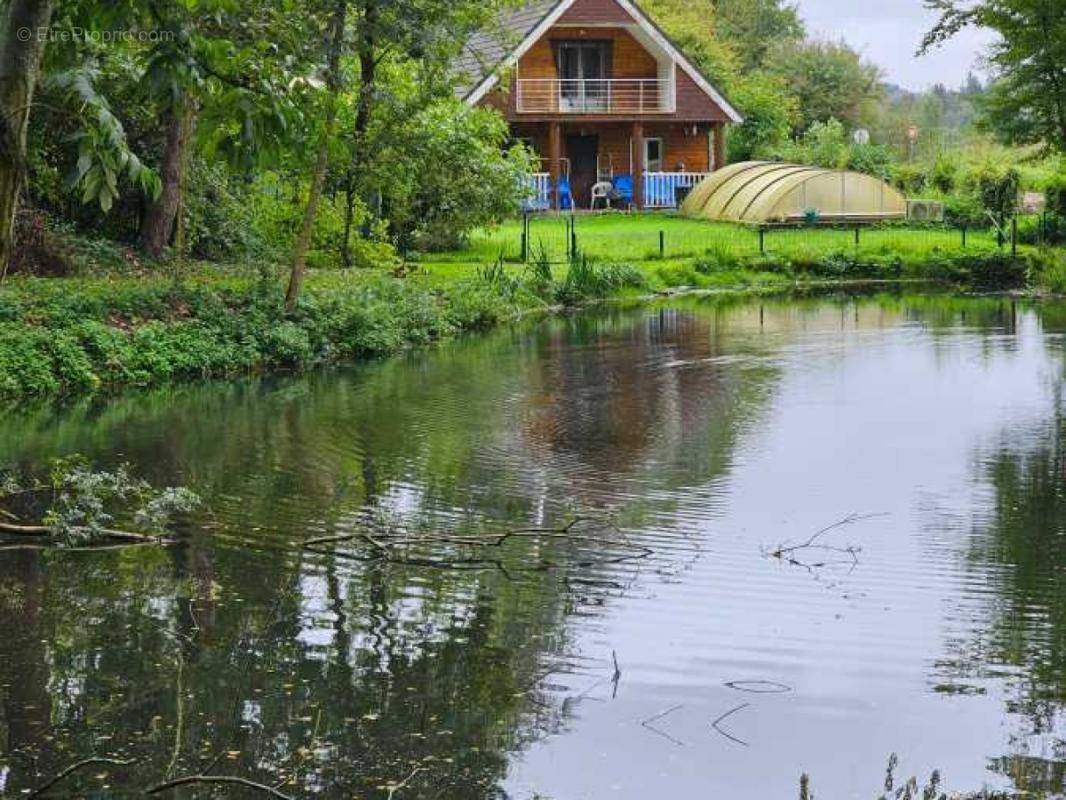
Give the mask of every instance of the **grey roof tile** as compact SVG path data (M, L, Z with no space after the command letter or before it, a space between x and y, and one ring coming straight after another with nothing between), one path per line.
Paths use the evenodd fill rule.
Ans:
M459 97L465 97L486 77L503 62L512 51L562 0L530 0L523 5L503 11L492 26L474 34L466 44L454 65L460 80L455 91Z

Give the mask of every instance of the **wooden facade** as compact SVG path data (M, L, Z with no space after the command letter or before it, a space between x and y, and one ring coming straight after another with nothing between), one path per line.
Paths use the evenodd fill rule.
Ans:
M740 117L640 10L626 0L560 0L512 54L507 83L495 81L487 91L473 93L474 102L495 107L508 119L514 136L528 143L540 157L553 188L566 178L576 205L586 206L592 184L625 176L632 178L634 205L644 207L649 173L677 175L706 174L725 165L725 127ZM557 206L561 198L554 196L551 203Z

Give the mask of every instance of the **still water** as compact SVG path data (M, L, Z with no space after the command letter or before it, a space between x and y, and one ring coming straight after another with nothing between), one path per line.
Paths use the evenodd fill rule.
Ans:
M105 465L129 462L156 484L186 484L204 496L207 507L182 529L179 546L97 552L0 552L0 795L17 797L88 755L130 760L81 770L56 788L72 796L121 797L170 778L203 772L246 777L296 797L624 800L652 797L792 798L805 770L820 798L873 798L892 751L908 776L940 767L952 788L1058 789L1066 762L1066 457L1063 397L1066 306L1017 304L1005 299L879 296L757 301L693 300L544 321L385 362L301 377L180 388L51 410L11 409L0 422L0 464L30 466L78 451ZM579 517L570 532L498 536L514 528L559 529ZM306 550L307 539L347 533L356 537ZM773 555L838 522L807 547ZM178 797L223 796L194 785Z

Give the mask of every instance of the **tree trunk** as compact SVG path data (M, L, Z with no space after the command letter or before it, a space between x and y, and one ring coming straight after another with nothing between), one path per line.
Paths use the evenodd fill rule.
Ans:
M350 169L346 171L344 184L345 204L344 227L341 251L342 263L345 268L350 268L352 264L351 243L351 235L354 219L355 185L353 171Z
M13 253L15 221L19 193L25 169L26 142L30 111L46 38L38 34L49 27L53 5L52 0L8 0L0 18L0 281L4 278Z
M166 121L166 138L160 166L161 190L159 197L150 203L142 223L139 240L141 251L157 259L162 255L172 236L181 203L182 175L188 148L195 123L195 111L184 94L168 113Z
M330 40L327 58L327 91L325 120L300 233L295 243L291 271L285 298L285 309L290 313L295 309L302 286L306 265L306 258L328 167L330 146L335 132L337 112L337 98L342 86L341 63L347 12L347 0L337 0L331 26Z

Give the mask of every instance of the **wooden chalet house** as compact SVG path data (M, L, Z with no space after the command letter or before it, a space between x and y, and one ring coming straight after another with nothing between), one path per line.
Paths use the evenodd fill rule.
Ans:
M468 42L458 65L464 84L460 91L467 104L494 107L504 114L515 138L525 141L541 158L542 169L532 177L535 190L534 208L558 208L572 198L573 207L590 208L592 185L608 181L630 188L636 208L672 208L685 191L711 172L725 165L725 126L742 120L736 110L632 0L531 0L523 6L502 13L495 28L477 34Z

